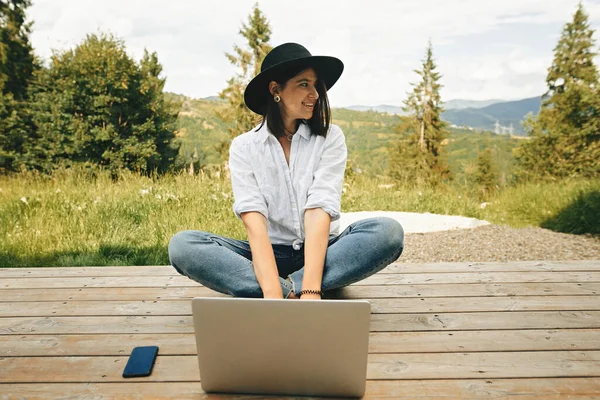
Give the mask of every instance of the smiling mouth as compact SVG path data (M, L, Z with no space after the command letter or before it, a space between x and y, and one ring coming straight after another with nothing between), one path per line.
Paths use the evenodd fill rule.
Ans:
M315 109L314 108L314 103L308 103L302 102L303 105L311 110Z

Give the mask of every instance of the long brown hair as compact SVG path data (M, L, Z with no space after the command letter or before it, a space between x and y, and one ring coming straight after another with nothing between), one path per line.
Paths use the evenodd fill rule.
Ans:
M306 123L313 134L325 137L329 129L331 122L331 112L325 85L319 78L317 78L316 87L319 97L315 104L312 117L308 120L301 121L301 123ZM268 95L267 102L261 123L257 131L263 127L266 122L268 128L276 137L280 137L284 135L284 125L279 106L274 100L272 96ZM301 65L293 68L283 70L277 73L272 80L276 82L283 89L288 81L311 66ZM315 69L318 77L320 73Z

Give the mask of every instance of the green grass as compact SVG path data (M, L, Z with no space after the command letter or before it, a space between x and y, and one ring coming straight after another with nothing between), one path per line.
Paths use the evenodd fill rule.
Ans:
M492 199L484 214L490 222L505 224L516 227L537 226L561 232L580 234L586 233L593 234L600 234L600 180L564 180L556 182L534 183L506 188Z
M36 266L135 265L168 264L167 245L171 236L180 230L197 229L237 238L244 238L244 225L233 215L231 187L226 177L189 176L184 174L150 178L124 172L119 181L113 181L107 173L92 177L82 173L62 171L48 177L29 173L11 176L0 176L0 267ZM600 233L600 182L579 180L509 187L492 196L482 209L477 192L464 186L416 187L385 187L390 181L369 177L358 176L347 180L342 201L342 212L375 210L425 212L468 216L517 227L532 225L570 233Z
M229 184L219 180L215 181L205 177L181 175L153 179L130 174L115 183L105 174L93 179L77 174L62 173L50 178L29 174L16 177L0 177L0 266L98 265L168 264L166 249L169 238L177 231L187 229L198 229L217 232L230 236L241 237L244 228L231 212L232 196Z

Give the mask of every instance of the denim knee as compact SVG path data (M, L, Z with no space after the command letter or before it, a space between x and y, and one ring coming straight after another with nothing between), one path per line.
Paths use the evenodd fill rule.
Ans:
M377 218L379 227L378 231L380 232L386 242L389 244L390 250L398 252L398 256L402 253L404 245L404 231L402 226L399 222L392 218L386 217Z
M190 237L190 233L194 231L181 231L175 234L170 240L168 247L168 252L170 263L177 271L179 274L186 275L183 270L187 264L186 259L187 259L186 255L189 247Z

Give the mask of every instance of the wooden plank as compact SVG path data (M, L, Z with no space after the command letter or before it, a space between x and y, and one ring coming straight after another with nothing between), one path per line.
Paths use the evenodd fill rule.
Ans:
M446 273L469 272L562 272L589 271L600 271L600 260L578 260L576 261L521 261L499 262L447 262L425 263L408 263L396 262L391 264L379 273Z
M556 352L529 352L525 353L513 352L446 353L408 354L377 354L369 355L367 379L467 379L482 377L498 378L571 377L600 377L600 351L570 352L558 351Z
M115 300L140 300L151 301L149 300L172 299L177 300L187 298L213 296L226 296L207 288L199 285L194 287L170 287L148 288L90 288L68 289L0 289L0 301L12 302L82 300L104 300L108 299ZM600 284L597 289L600 291Z
M367 299L371 304L372 313L456 312L497 311L587 311L600 310L600 298L596 296L512 296L495 298L491 297L423 298ZM121 315L191 315L191 299L185 300L169 300L105 301L75 301L71 300L39 302L0 302L0 317L36 316Z
M455 330L501 330L524 329L555 329L600 328L600 311L545 311L543 312L484 312L462 313L440 313L372 314L370 328L372 332ZM0 318L0 334L12 335L25 334L81 334L104 333L189 333L193 332L192 316L86 316L84 317L10 317Z
M492 331L488 330L474 331L437 331L415 332L375 332L370 334L369 353L397 353L462 352L520 351L571 350L600 350L600 329L566 329L564 330L506 330Z
M451 379L498 378L600 377L600 351L556 351L554 352L529 352L525 355L515 352L445 353L407 354L372 354L368 356L367 378L372 380L405 379ZM108 357L12 357L0 358L0 369L4 372L0 377L0 382L11 383L44 382L121 382L125 380L120 376L127 361L128 356ZM166 356L158 355L152 376L126 379L130 381L154 381L163 382L199 380L197 356Z
M600 283L496 283L492 284L457 284L381 286L363 286L351 285L347 287L325 293L328 298L362 299L369 298L400 298L413 297L424 298L447 297L473 297L490 296L494 297L511 296L582 296L597 295L600 291ZM193 287L118 288L96 288L50 289L37 288L33 289L0 289L0 302L45 301L84 300L122 300L133 301L138 300L179 299L208 296L225 296L205 287L198 285Z
M419 297L455 297L502 296L539 296L568 295L597 295L600 291L600 285L596 283L492 283L488 284L454 284L379 286L361 286L353 285L336 290L331 293L331 297L336 298L360 299L369 298Z
M152 373L149 377L130 378L124 379L121 374L127 362L128 356L65 357L12 357L0 358L0 368L3 372L0 376L0 382L9 383L44 382L118 382L153 381L157 382L180 381L199 381L198 360L196 356L165 356L158 354Z
M526 400L539 399L597 399L600 395L600 378L536 378L534 379L490 379L442 380L367 381L364 399L413 399L417 398L460 399L517 398ZM16 392L20 398L35 399L60 398L92 398L97 400L112 399L162 399L191 400L215 398L226 400L240 399L240 395L230 394L209 395L204 393L199 382L120 382L116 383L44 383L0 385L0 397L14 398ZM243 397L255 400L273 400L273 396L252 395ZM279 399L296 399L297 397L278 396Z
M115 288L122 287L189 287L199 286L199 284L184 276L164 276L160 277L148 276L137 276L129 277L125 276L111 277L98 276L98 277L59 277L28 279L29 278L8 278L0 280L0 288L26 289L27 288L74 288L95 287L102 288L111 287Z
M600 271L600 260L579 260L575 261L527 261L505 262L448 262L426 263L408 263L396 262L391 264L380 272L380 274L397 273L415 273L419 274L428 273L486 272L551 272ZM122 276L175 276L179 275L173 267L168 265L160 266L114 266L92 267L63 267L19 268L0 268L0 278L11 278L26 277L30 278L47 277L103 276L107 277Z
M524 329L596 328L600 328L600 311L553 311L551 312L496 312L488 313L484 312L462 313L410 314L371 314L371 331L384 331L453 330L483 330Z
M359 286L370 285L400 285L423 284L442 284L457 283L464 284L499 283L531 283L535 282L554 283L585 282L600 282L600 272L532 272L528 273L512 272L480 272L476 273L459 273L449 274L445 273L415 274L376 274L354 284ZM30 279L26 278L8 278L0 280L0 287L6 289L43 288L72 288L95 287L171 287L176 286L180 287L195 286L200 284L183 276L165 276L161 277L147 276L123 277L100 277L58 277Z
M175 276L180 275L171 265L164 265L162 266L105 266L83 267L50 267L28 268L0 268L0 279L5 278L15 278L24 277L28 278L53 277L63 277L102 276L106 277L127 276L138 276L142 275L149 276Z
M568 329L566 330L522 330L480 331L376 332L370 334L369 345L369 353L402 353L459 352L527 351L570 350L600 350L600 329ZM0 335L0 357L47 356L117 356L128 355L133 347L155 345L159 346L161 355L196 355L195 336L191 333L183 334L100 334L32 335Z

